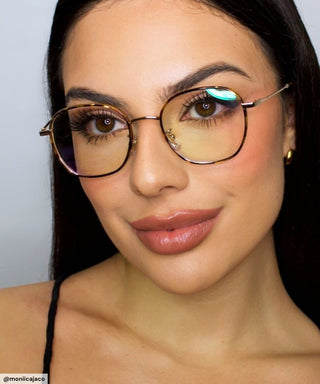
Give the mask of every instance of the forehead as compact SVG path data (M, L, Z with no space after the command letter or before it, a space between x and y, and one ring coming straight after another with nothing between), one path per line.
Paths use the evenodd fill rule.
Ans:
M266 76L266 71L270 76L275 76L256 35L219 11L193 1L181 0L119 0L117 1L103 1L78 20L69 34L65 48L62 64L63 80L67 88L75 85L88 86L100 89L106 86L113 89L126 85L130 82L132 87L141 87L147 83L150 87L172 82L196 68L202 67L212 62L229 62L243 68L255 80Z

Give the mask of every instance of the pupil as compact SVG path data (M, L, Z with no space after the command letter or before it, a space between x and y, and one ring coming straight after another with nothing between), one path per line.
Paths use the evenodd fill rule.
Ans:
M212 115L215 111L216 108L214 103L213 103L209 101L204 101L206 102L203 102L196 104L195 108L197 113L201 116L204 117L208 117Z
M105 133L109 132L113 129L115 124L115 120L110 118L106 118L104 119L98 119L96 125L97 123L97 129L102 132L106 132Z

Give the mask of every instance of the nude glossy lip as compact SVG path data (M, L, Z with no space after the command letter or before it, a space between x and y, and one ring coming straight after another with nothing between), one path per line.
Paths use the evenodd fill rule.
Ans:
M213 228L217 220L217 218L222 208L217 209L203 210L195 210L179 211L168 217L155 216L151 216L132 222L131 224L141 242L152 251L161 254L175 254L185 252L197 246L206 238Z

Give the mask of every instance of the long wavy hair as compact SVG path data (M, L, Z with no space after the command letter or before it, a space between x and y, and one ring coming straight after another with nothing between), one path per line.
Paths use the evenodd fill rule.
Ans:
M296 129L296 148L293 164L285 169L285 193L281 212L274 226L274 233L279 267L283 281L288 292L297 305L314 321L319 325L320 321L317 305L320 301L319 277L320 241L320 127L320 72L316 54L293 1L289 0L188 0L200 3L221 11L252 31L260 38L262 46L278 73L281 84L291 83L290 92L294 105ZM64 170L55 158L52 158L52 170L54 232L52 249L51 276L55 278L62 273L70 274L93 265L113 255L117 250L104 231L77 178ZM48 88L52 114L65 106L64 88L61 76L61 59L67 35L74 24L94 6L104 0L59 0L56 7L48 50L47 61Z

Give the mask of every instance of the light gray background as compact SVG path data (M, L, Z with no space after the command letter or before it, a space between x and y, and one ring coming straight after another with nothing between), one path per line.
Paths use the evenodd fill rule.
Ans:
M44 63L51 22L56 0L31 0L9 1L0 0L0 45L1 49L0 72L0 109L1 113L0 134L0 287L19 285L48 279L48 266L51 243L51 204L49 170L49 151L48 140L39 137L38 132L49 118L46 102L45 78ZM319 55L320 51L320 2L313 0L295 0Z

